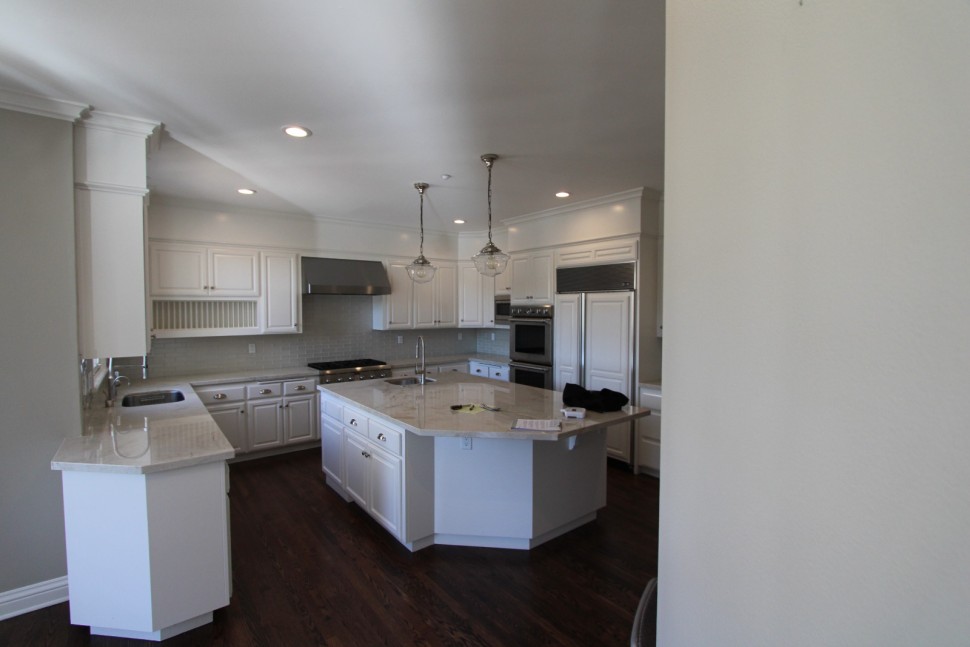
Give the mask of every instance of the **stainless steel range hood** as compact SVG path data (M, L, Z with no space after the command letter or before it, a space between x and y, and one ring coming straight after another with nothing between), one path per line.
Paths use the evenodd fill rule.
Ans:
M302 257L302 290L303 294L326 295L379 295L390 294L391 290L387 273L382 263L378 261L309 257Z

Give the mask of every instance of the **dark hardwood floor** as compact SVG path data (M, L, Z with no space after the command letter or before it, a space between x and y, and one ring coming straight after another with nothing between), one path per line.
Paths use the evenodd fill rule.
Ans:
M659 481L611 463L608 473L608 503L595 521L530 551L433 546L411 554L357 507L343 501L325 485L317 449L231 465L231 517L234 590L230 606L215 612L214 622L166 641L164 645L271 646L330 645L335 647L358 645L583 645L629 645L629 633L640 594L657 569ZM91 636L87 627L70 626L67 602L0 622L0 645L150 645L159 643Z

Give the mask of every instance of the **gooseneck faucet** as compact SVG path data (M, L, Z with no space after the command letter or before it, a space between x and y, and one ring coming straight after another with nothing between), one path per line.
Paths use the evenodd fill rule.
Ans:
M415 374L418 380L418 383L423 385L425 382L426 367L425 356L425 344L423 336L418 336L415 349L415 357L416 361L415 368Z
M109 374L106 379L107 389L107 397L105 403L105 407L112 407L117 396L117 387L123 382L130 385L129 377L120 375L118 371L114 371L113 375Z

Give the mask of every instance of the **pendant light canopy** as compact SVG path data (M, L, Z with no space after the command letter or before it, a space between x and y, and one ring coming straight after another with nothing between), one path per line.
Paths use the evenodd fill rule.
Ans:
M419 256L407 266L407 271L410 278L416 283L426 283L432 280L436 271L436 267L429 262L423 254L423 197L425 190L430 186L426 183L415 183L414 187L418 190L420 197L420 243Z
M493 154L485 154L480 157L488 170L488 243L471 259L474 263L478 272L483 275L493 277L504 272L510 258L508 254L503 253L492 241L491 226L492 222L491 205L491 172L493 164L498 156Z

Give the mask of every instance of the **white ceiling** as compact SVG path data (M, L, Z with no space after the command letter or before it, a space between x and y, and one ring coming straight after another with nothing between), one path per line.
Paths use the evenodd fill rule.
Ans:
M445 231L480 230L486 228L486 169L478 158L485 152L501 156L493 168L493 216L496 221L643 186L661 190L663 181L664 0L250 0L4 0L0 30L0 87L88 104L96 109L164 123L165 138L150 160L149 184L154 196L369 222L417 225L418 199L413 182L430 182L425 199L425 227ZM302 123L315 133L307 140L295 140L282 135L282 125ZM234 192L243 183L259 191L247 199ZM553 196L561 189L572 193L566 201ZM451 222L460 216L469 222L462 227Z

